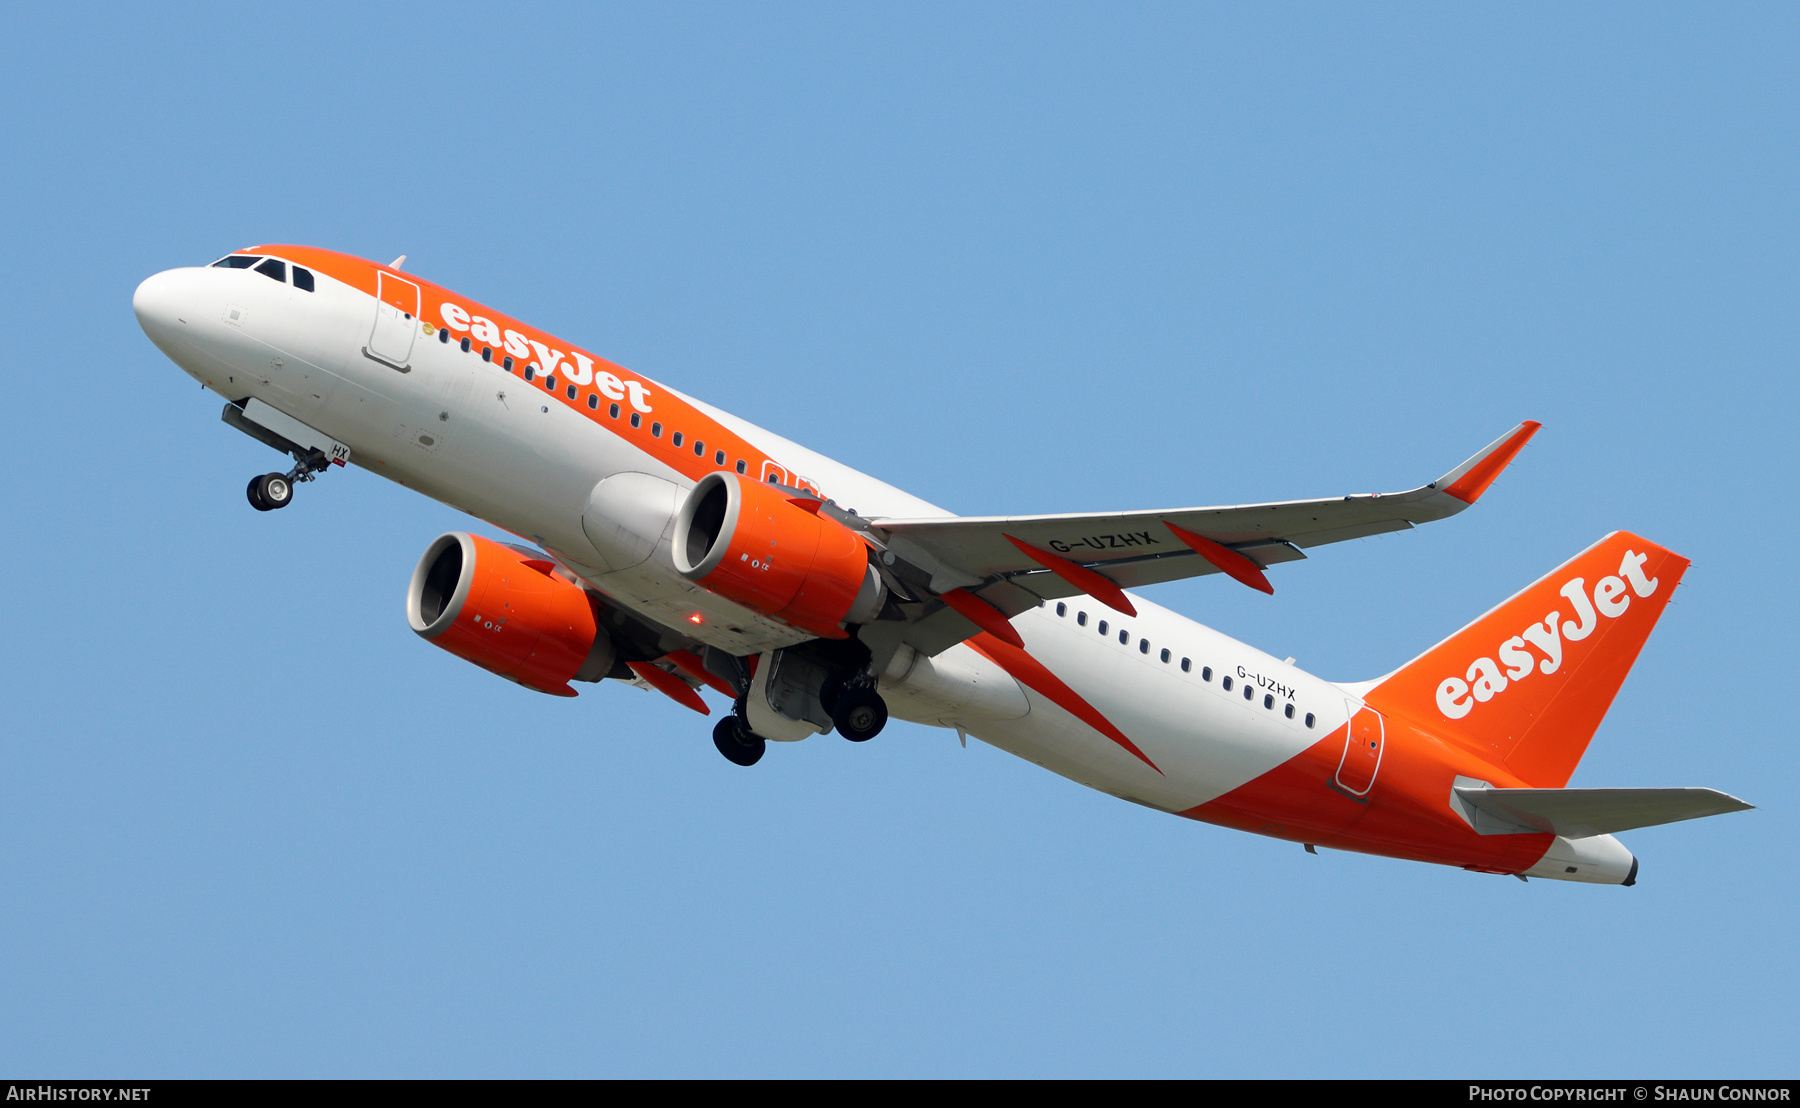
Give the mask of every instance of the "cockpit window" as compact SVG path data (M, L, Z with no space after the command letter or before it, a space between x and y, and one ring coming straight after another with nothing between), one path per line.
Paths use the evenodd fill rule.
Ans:
M256 256L247 256L234 254L221 259L213 264L213 267L239 269L248 268L263 259Z
M292 276L292 284L298 289L310 292L315 291L314 276L311 271L302 267L294 266Z
M286 283L286 264L281 260L270 258L255 267L255 271L271 278L280 283Z

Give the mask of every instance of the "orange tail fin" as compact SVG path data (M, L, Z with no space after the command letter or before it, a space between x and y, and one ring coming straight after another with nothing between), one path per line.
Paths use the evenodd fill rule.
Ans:
M1431 731L1461 743L1537 787L1564 787L1689 564L1688 560L1630 533L1615 531L1371 688L1364 699L1378 711L1408 717Z

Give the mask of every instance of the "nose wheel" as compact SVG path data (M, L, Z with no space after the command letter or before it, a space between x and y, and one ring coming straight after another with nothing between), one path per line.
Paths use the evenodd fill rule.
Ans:
M247 498L251 506L259 511L270 511L287 506L293 499L295 487L298 483L314 480L316 474L328 468L329 462L316 450L303 455L298 450L294 454L297 463L294 469L286 473L271 473L252 478L246 489Z
M286 474L271 473L252 478L246 490L249 503L259 511L269 511L284 507L293 500L293 483Z

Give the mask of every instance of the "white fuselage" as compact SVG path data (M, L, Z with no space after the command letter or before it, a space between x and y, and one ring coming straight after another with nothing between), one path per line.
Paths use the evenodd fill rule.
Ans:
M724 633L725 623L755 624L754 616L675 574L665 551L623 568L594 541L592 498L608 477L639 474L667 484L674 499L695 483L621 433L451 342L418 339L404 373L365 353L371 330L372 297L321 274L310 294L246 270L193 268L168 271L145 282L135 302L149 336L186 372L231 401L256 398L349 446L353 463L512 532L553 553L604 595L646 617L742 655L745 632ZM928 659L903 647L881 674L881 690L895 716L928 725L955 728L1095 789L1165 810L1184 811L1218 797L1287 761L1344 723L1357 705L1347 691L1135 595L1139 616L1126 619L1082 596L1025 612L1012 620L1030 654L1136 742L1156 769L965 644ZM650 399L677 396L867 519L951 515L892 486L652 382ZM698 628L682 622L691 611L709 614ZM771 631L753 646L786 645Z

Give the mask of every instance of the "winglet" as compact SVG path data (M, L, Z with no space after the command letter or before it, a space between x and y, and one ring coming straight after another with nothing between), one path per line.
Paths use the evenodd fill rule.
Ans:
M986 601L962 588L956 588L940 594L945 604L986 632L1014 647L1023 649L1023 640L1007 618L1001 612Z
M1538 421L1528 420L1521 423L1458 467L1439 479L1435 484L1439 490L1467 504L1474 503L1542 426Z
M1069 560L1039 549L1009 535L1003 536L1022 553L1081 591L1125 615L1135 617L1138 613L1118 585L1103 575Z
M710 715L710 711L694 689L679 677L648 662L628 661L627 666L647 683L683 705L703 715Z
M1165 520L1164 525L1181 541L1218 569L1241 583L1270 595L1275 591L1260 566L1247 556Z

